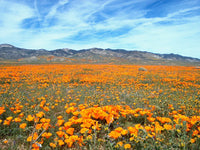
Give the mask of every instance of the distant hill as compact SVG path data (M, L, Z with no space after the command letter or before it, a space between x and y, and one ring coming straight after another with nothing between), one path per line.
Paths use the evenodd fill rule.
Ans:
M176 54L161 54L135 50L131 51L129 51L122 49L110 49L92 48L88 49L76 50L66 48L53 50L49 51L50 50L41 49L35 50L31 49L19 48L9 44L1 44L0 47L0 60L10 60L20 62L30 63L33 62L51 62L84 63L104 63L127 64L143 64L172 65L183 65L185 64L200 65L200 59L196 58L189 57L183 56Z

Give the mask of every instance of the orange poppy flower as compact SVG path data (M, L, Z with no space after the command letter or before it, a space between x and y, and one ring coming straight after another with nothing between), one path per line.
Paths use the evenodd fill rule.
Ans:
M19 127L23 129L25 129L27 125L26 123L22 123L22 125L21 123Z
M114 116L112 114L108 114L110 115L106 116L106 120L107 124L109 124L113 122L114 120Z
M48 132L44 132L42 135L42 137L44 137L48 139L49 138L52 136L52 133Z
M71 134L69 135L73 135L74 129L75 128L70 128L66 130L66 133Z
M118 146L122 146L123 145L123 141L122 143L121 141L116 144Z
M61 146L65 144L63 141L64 140L58 140L58 145Z
M0 115L4 113L6 111L5 108L6 107L0 107Z
M57 131L56 133L59 137L63 137L64 134L66 134L62 131Z
M57 146L55 145L57 144L53 143L48 144L51 146L49 147L55 148Z
M172 125L166 124L164 124L164 128L167 130L171 130L172 129Z
M129 144L125 144L124 147L126 149L130 149L131 147L131 145Z
M34 117L32 115L28 115L26 119L26 120L30 122L31 121L33 121Z
M121 133L115 131L111 131L108 135L109 135L109 137L116 139L120 137L121 135Z
M18 117L13 120L16 122L21 122L21 118L18 118Z
M82 128L80 131L81 134L83 134L89 131L89 129L87 128Z

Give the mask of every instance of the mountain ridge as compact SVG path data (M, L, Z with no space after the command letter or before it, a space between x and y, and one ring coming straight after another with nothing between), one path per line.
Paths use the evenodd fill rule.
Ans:
M170 54L166 54L154 53L145 51L133 50L118 49L114 49L106 48L108 49L97 48L93 48L77 50L66 48L52 50L40 49L28 49L16 47L12 45L8 44L0 44L0 59L12 60L16 60L23 59L27 60L30 58L35 58L43 56L49 57L50 56L56 57L60 57L64 58L62 60L69 58L91 60L95 61L95 59L100 62L103 60L105 61L110 59L112 60L116 59L129 62L144 61L148 62L149 61L159 62L161 61L172 62L176 61L187 62L200 63L200 59L171 53Z

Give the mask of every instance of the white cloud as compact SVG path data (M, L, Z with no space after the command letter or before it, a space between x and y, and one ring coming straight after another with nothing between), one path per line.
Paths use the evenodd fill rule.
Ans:
M193 11L199 11L200 7L197 5L197 1L189 2L185 1L176 7L170 6L164 17L145 18L145 16L149 11L150 8L146 9L146 7L157 0L140 0L130 1L104 0L100 1L96 0L86 0L82 1L76 0L60 0L49 8L44 10L50 10L46 13L40 13L39 7L40 1L35 0L33 9L28 5L1 0L0 3L0 12L1 16L0 21L1 26L0 31L0 41L10 43L20 47L31 48L42 48L51 49L68 47L69 48L79 49L92 47L113 48L119 48L144 50L148 50L153 52L168 53L178 53L200 58L199 49L200 45L198 41L200 38L200 17L199 15L187 17ZM21 24L25 18L37 17L39 22L41 23L41 28L22 28ZM125 32L114 36L102 36L100 33L118 32L119 29L126 29L130 29ZM81 40L75 38L75 37L79 38L80 33L87 39ZM55 19L52 25L52 19Z
M17 25L24 19L31 17L33 14L33 10L28 7L25 5L20 4L16 3L13 3L5 1L0 1L0 11L1 15L0 19L2 23L3 21L3 26L12 26Z
M12 43L13 41L17 41L17 39L19 39L24 30L20 27L23 20L27 18L31 17L34 15L33 10L25 5L16 3L12 3L7 1L2 1L4 0L0 1L0 15L1 13L0 22L1 27L0 30L0 41L3 42L8 42Z
M45 16L43 25L45 26L49 24L48 23L49 19L53 18L53 16L54 18L56 14L58 9L60 9L58 8L68 3L70 1L68 0L59 0L58 3L57 3L51 7L51 8L47 15Z

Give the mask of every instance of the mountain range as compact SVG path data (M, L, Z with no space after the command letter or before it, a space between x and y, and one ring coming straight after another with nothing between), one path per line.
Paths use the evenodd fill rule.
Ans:
M200 59L191 57L184 56L176 54L170 53L172 54L168 54L150 53L152 52L134 50L130 51L122 49L111 49L93 48L77 50L69 49L67 48L51 50L40 49L36 50L31 49L19 48L9 44L0 44L0 60L3 61L8 60L27 63L40 62L55 62L78 63L102 63L131 64L135 63L136 64L155 64L160 65L164 64L169 65L176 65L185 64L200 65Z

